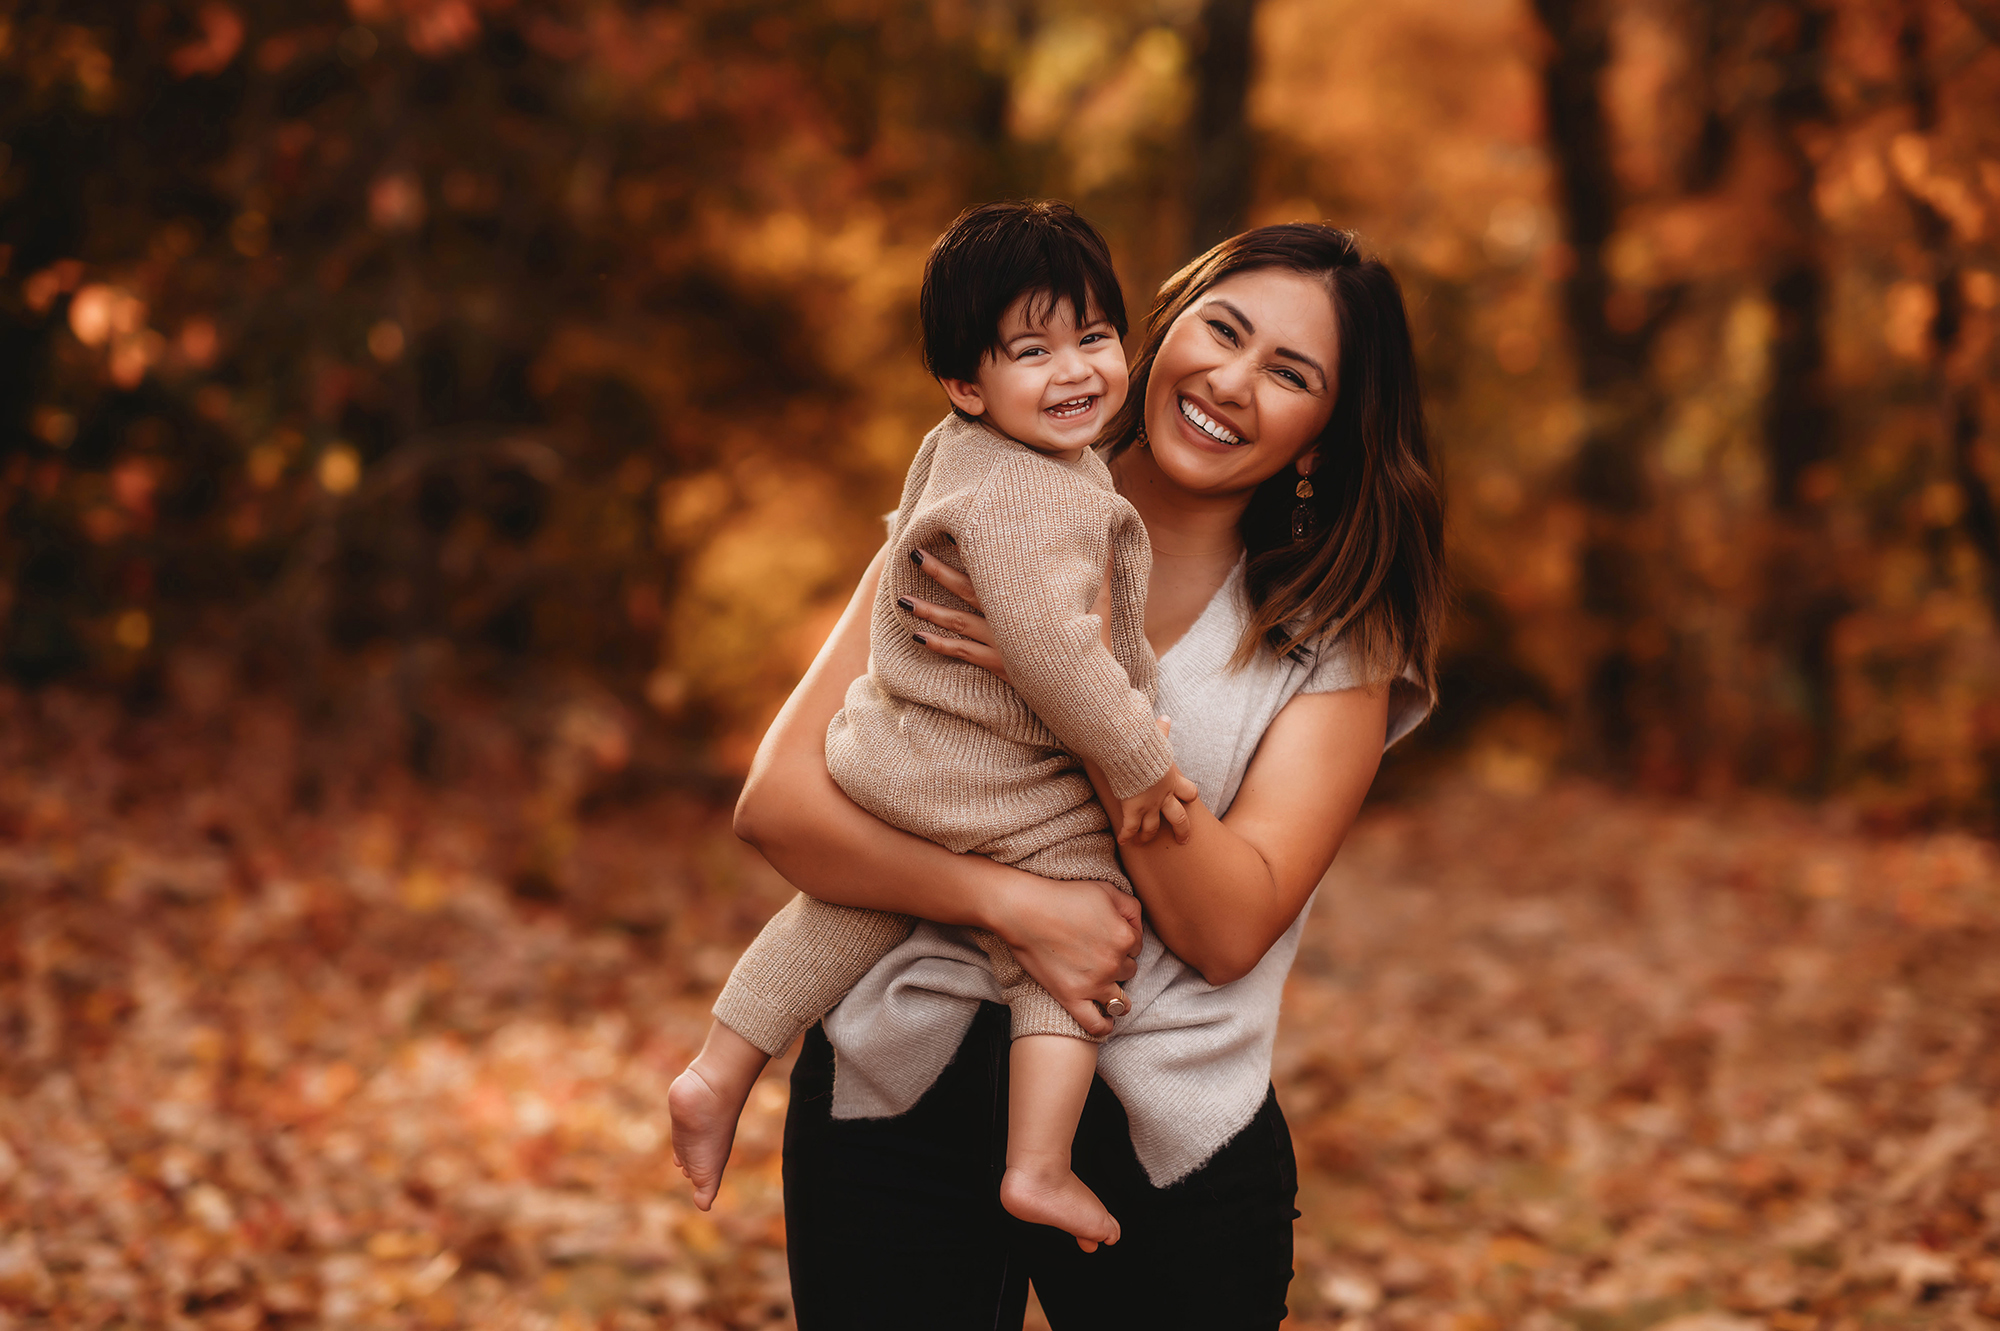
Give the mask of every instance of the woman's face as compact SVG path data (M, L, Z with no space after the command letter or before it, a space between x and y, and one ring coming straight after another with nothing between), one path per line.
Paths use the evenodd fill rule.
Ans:
M1258 269L1232 275L1207 288L1171 326L1154 361L1145 401L1145 423L1152 459L1168 479L1183 490L1210 495L1246 493L1271 476L1303 459L1308 472L1319 459L1305 456L1331 418L1337 384L1338 335L1331 295L1320 279L1286 269Z

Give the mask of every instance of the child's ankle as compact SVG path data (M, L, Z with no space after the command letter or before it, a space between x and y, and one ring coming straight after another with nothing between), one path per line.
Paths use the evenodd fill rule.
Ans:
M1058 1150L1014 1149L1007 1152L1006 1169L1010 1172L1017 1171L1026 1177L1034 1179L1053 1179L1069 1175L1073 1172L1070 1152Z
M769 1057L723 1023L715 1022L711 1027L703 1046L688 1066L717 1096L741 1106L769 1061Z

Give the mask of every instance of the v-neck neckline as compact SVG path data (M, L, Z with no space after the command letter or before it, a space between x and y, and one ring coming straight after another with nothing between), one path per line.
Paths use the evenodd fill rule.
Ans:
M1212 617L1228 612L1227 598L1231 598L1242 576L1247 556L1240 553L1238 559L1196 619L1165 651L1158 654L1157 660L1163 668L1187 642L1201 635Z

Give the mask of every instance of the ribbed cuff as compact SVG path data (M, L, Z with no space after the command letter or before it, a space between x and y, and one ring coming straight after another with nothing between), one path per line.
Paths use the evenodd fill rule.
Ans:
M1171 745L1149 722L1150 742L1140 749L1126 754L1114 755L1102 766L1113 793L1119 799L1126 799L1147 789L1162 779L1175 762Z
M1007 996L1012 1016L1012 1038L1017 1039L1027 1035L1051 1034L1080 1039L1094 1044L1101 1043L1104 1037L1094 1036L1083 1030L1066 1009L1038 985L1031 983Z
M783 1054L811 1023L784 1012L781 1006L760 995L732 976L711 1010L715 1019L735 1032L768 1056L775 1058Z

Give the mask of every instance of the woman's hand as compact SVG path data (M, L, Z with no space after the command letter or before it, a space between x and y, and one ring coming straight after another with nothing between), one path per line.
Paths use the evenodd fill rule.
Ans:
M941 923L987 929L1009 943L1025 969L1091 1033L1108 1033L1112 1025L1097 1005L1119 996L1118 982L1134 975L1141 937L1138 902L1106 883L1050 881L977 855L962 855L887 825L849 800L826 771L825 733L852 680L867 670L870 607L876 592L886 546L866 572L832 634L770 728L758 749L736 811L735 830L795 886L819 899L837 904L907 914Z
M907 613L962 635L957 639L916 632L914 638L935 653L974 664L1005 680L1008 673L970 579L962 572L917 551L917 567L972 609L956 612L919 597L902 597L897 604ZM1139 803L1130 817L1125 816L1121 802L1111 797L1103 801L1118 826L1118 840L1122 846L1134 838L1149 842L1164 820L1177 842L1185 843L1191 829L1183 803L1197 797L1193 785L1175 769L1152 799ZM1109 583L1107 579L1094 610L1109 630ZM1161 731L1166 735L1169 722L1161 719Z
M1142 940L1140 902L1108 883L1095 881L1054 881L1019 873L1004 900L991 904L992 930L1008 943L1022 967L1092 1035L1108 1035L1114 1028L1100 1006L1124 995L1119 982L1133 978Z
M926 575L971 607L970 611L951 610L919 597L899 598L899 608L927 622L963 635L957 639L915 631L915 640L937 654L975 664L1005 680L1008 673L970 580L964 573L919 551L916 555L918 566Z

